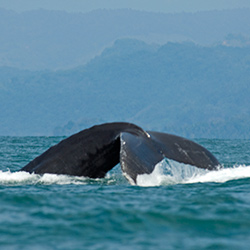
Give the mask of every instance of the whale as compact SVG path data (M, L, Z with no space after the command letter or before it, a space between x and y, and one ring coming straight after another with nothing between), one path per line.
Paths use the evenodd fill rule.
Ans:
M104 178L107 173L119 163L123 173L130 183L136 184L138 175L145 174L151 174L154 170L157 164L164 159L170 159L182 163L209 170L216 170L220 164L214 155L204 147L193 141L176 135L153 131L146 131L134 124L125 122L114 122L96 125L72 135L56 144L34 159L25 166L19 170L42 175L46 173L88 177L91 178Z

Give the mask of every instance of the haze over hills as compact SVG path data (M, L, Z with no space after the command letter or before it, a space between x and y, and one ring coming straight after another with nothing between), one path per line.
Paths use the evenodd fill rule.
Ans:
M169 14L138 11L129 9L111 10L97 10L87 13L69 13L62 11L39 10L23 12L17 12L0 9L0 135L68 135L97 123L112 121L127 121L136 123L149 130L160 130L189 137L250 138L249 124L250 110L249 100L250 58L250 9L243 9Z
M233 47L222 45L206 47L189 42L181 43L169 43L162 45L151 45L135 39L123 39L115 41L114 45L104 50L102 54L98 56L85 65L68 70L52 71L30 71L4 67L0 67L0 135L9 135L68 135L95 123L111 121L125 121L134 122L147 129L164 131L189 137L250 138L249 122L250 116L250 89L249 85L250 73L250 46Z
M69 13L62 11L37 10L18 13L13 11L0 9L0 66L6 66L32 70L57 69L67 69L82 65L102 52L104 48L112 45L114 41L120 38L134 38L142 40L148 43L164 44L169 41L176 42L191 41L200 45L212 45L222 43L229 34L238 35L249 38L250 30L250 9L242 9L218 11L212 11L192 13L183 13L169 14L138 11L128 9L114 10L98 10L87 13Z

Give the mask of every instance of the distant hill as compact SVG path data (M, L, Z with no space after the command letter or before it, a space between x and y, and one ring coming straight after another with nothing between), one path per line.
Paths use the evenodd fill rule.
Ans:
M141 41L130 39L122 39L115 42L113 46L105 49L101 55L93 59L86 65L69 70L51 71L38 71L34 72L5 67L0 67L0 135L67 135L96 123L111 121L130 121L142 126L147 129L164 131L189 137L238 138L250 138L249 126L250 122L250 47L231 47L219 45L207 47L196 45L192 43L168 43L161 46L149 45Z
M104 48L112 45L114 41L120 38L136 38L151 43L164 44L169 41L176 42L191 41L197 44L204 45L212 45L225 42L228 46L235 45L244 46L245 42L241 40L240 45L237 40L224 41L229 34L237 35L249 38L250 30L250 9L242 9L219 11L212 11L193 13L180 13L172 14L154 13L130 10L131 9L111 10L99 10L88 13L68 13L61 11L53 11L43 10L29 11L21 13L0 9L0 66L6 66L32 70L57 69L69 69L84 64L95 56L101 53Z

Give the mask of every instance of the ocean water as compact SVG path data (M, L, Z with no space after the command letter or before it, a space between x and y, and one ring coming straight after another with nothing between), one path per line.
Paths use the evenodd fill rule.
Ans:
M150 175L143 175L138 177L138 185L132 185L124 178L118 164L104 179L93 180L93 179L46 174L42 176L16 171L49 147L62 139L62 137L0 137L0 249L249 249L250 239L250 140L223 140L201 139L195 140L211 151L223 165L221 169L215 172L204 171L169 160L165 160L157 165L156 170Z

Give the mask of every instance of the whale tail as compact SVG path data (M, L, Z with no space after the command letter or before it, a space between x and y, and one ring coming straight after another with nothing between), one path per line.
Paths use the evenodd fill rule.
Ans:
M153 172L155 165L163 159L167 158L199 167L211 170L215 169L219 164L218 160L206 149L198 144L184 138L168 134L150 131L148 133L136 125L129 123L107 123L105 124L97 125L66 138L37 157L20 170L38 174L50 173L71 175L78 176L84 176L92 178L103 178L107 172L120 162L123 173L130 181L136 182L137 175Z

